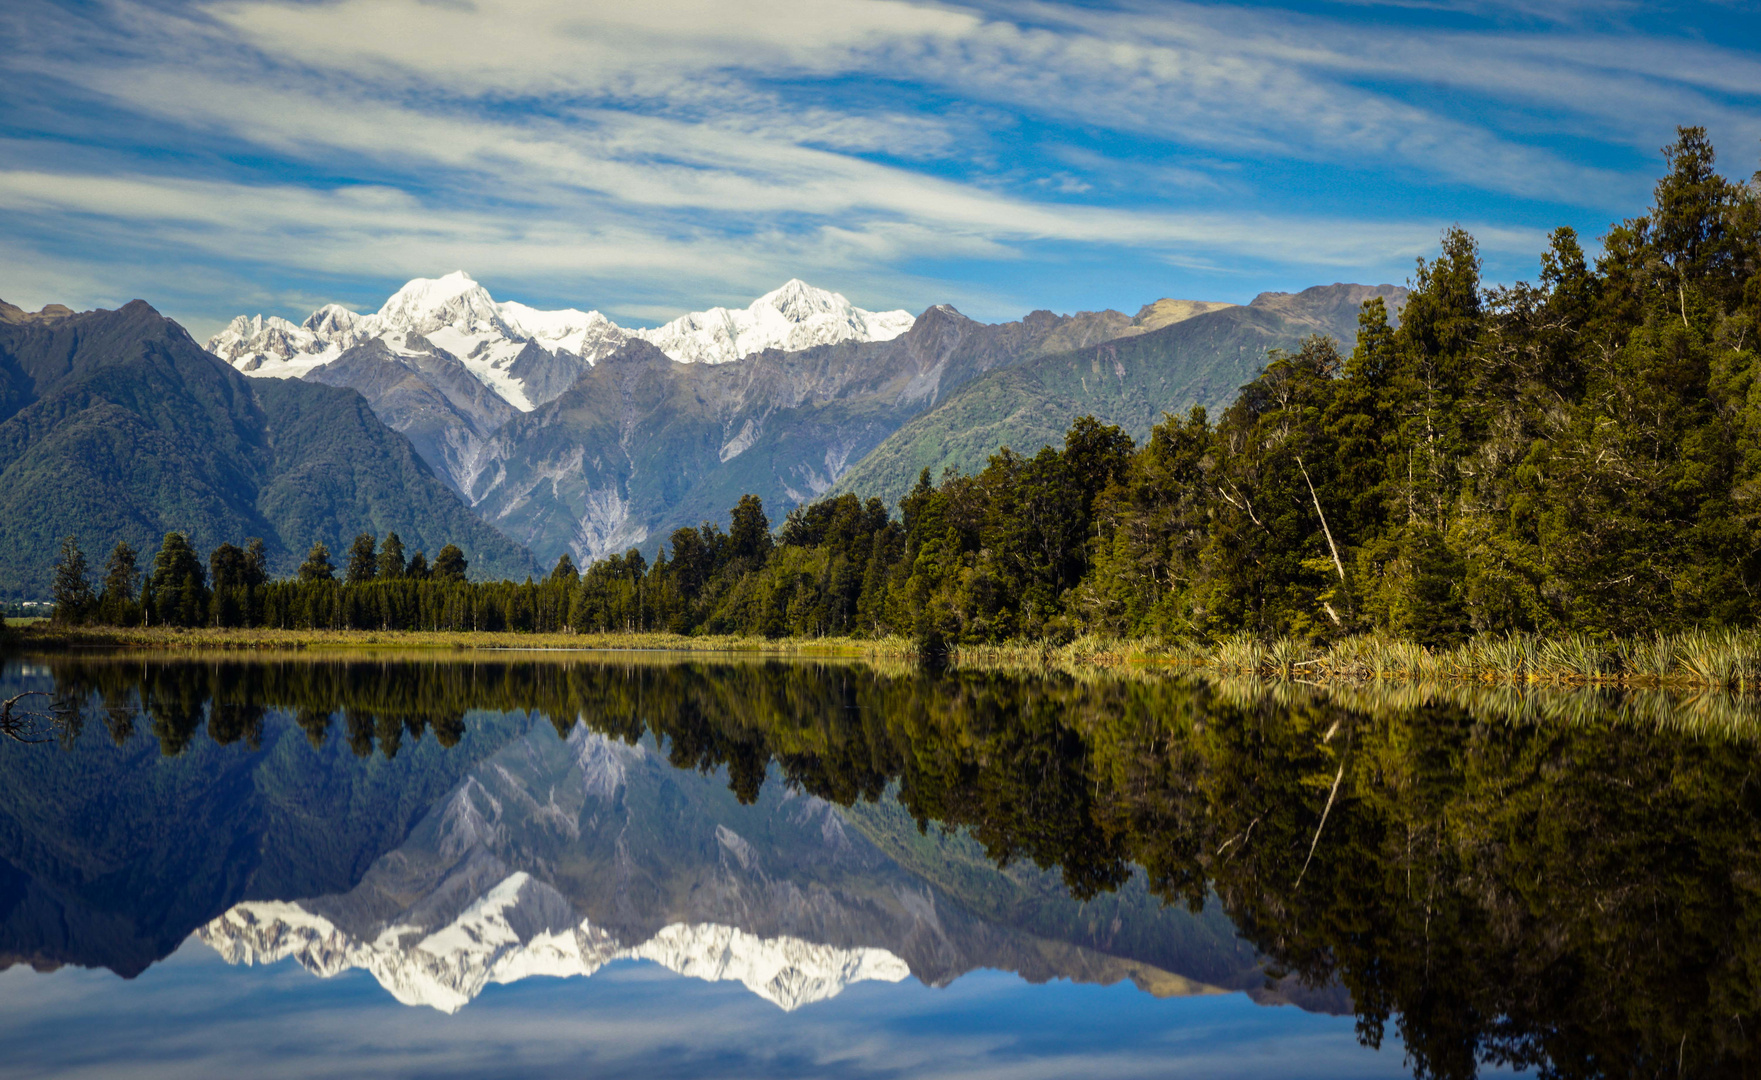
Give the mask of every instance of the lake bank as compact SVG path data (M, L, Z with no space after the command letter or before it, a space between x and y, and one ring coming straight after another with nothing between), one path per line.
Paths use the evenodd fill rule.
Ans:
M1181 667L1299 682L1449 682L1684 688L1761 691L1761 631L1699 630L1644 638L1595 637L1587 634L1480 636L1454 647L1431 647L1376 635L1353 636L1327 643L1233 635L1210 644L1153 638L1121 639L1084 635L1068 642L1036 641L947 645L942 660L960 667L1087 671L1102 669ZM653 633L555 633L62 626L44 621L12 629L11 646L24 649L285 650L387 649L465 651L649 651L699 654L913 661L921 656L920 644L908 638L768 638L756 636Z
M794 656L909 658L916 655L915 646L905 638L862 640L846 638L779 639L743 636L692 636L664 633L603 633L563 634L463 631L286 630L263 628L217 628L62 626L46 622L16 628L10 642L17 648L50 651L67 649L242 650L345 650L376 649L470 651L592 651L615 650Z

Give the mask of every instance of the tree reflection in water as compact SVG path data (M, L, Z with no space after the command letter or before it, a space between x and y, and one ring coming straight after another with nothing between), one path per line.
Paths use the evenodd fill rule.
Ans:
M1079 899L1115 889L1141 867L1157 897L1197 908L1215 894L1242 935L1276 964L1316 988L1336 979L1351 992L1361 1040L1377 1045L1392 1021L1419 1076L1470 1077L1485 1063L1536 1069L1549 1076L1652 1075L1741 1076L1761 1072L1756 1036L1761 975L1761 828L1752 707L1740 699L1410 688L1394 691L1220 683L1172 675L1101 677L824 664L612 659L560 661L46 659L75 730L91 714L120 742L141 715L165 754L182 753L205 725L208 739L256 745L268 709L293 714L315 746L339 735L356 755L392 758L431 734L444 747L461 740L473 710L536 711L564 737L578 723L631 742L654 736L676 767L725 773L743 802L777 779L846 807L892 792L921 829L967 829L992 860L1056 868Z

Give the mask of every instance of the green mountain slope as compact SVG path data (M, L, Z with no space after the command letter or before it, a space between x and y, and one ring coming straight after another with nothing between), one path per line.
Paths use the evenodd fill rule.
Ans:
M408 548L434 551L449 541L464 547L478 572L524 576L531 563L525 552L476 518L415 454L409 441L377 420L356 391L310 384L247 379L201 349L184 330L139 300L116 311L23 313L0 308L0 597L43 597L61 536L76 534L95 565L118 539L151 553L168 530L187 531L199 550L257 535L266 541L274 570L288 573L311 543L322 540L338 552L359 532L399 531Z
M1263 294L1248 305L1212 309L1151 331L1022 362L975 379L899 429L840 477L829 493L879 497L894 507L926 467L937 477L947 468L976 473L1001 446L1029 455L1046 444L1059 444L1074 417L1091 413L1142 440L1165 413L1181 414L1195 404L1217 412L1262 368L1268 349L1295 348L1304 337L1317 333L1331 335L1348 349L1355 338L1357 312L1363 301L1379 295L1396 308L1406 293L1398 287L1339 284L1315 287L1298 294Z

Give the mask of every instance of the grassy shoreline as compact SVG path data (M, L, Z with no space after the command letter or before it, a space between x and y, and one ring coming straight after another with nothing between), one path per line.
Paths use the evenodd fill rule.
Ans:
M9 641L16 648L41 651L86 649L219 650L272 650L276 651L394 649L398 650L575 652L609 650L793 656L914 658L917 649L908 639L770 639L740 636L689 636L664 633L541 634L535 633L240 629L156 627L134 628L84 626L72 627L42 623L15 630Z
M1085 635L1067 643L1036 641L949 646L946 662L957 667L1059 669L1074 673L1101 669L1177 667L1298 682L1398 682L1657 687L1761 691L1761 631L1691 631L1683 634L1624 639L1579 634L1480 636L1454 648L1433 648L1380 636L1352 636L1330 644L1235 635L1209 645L1152 638L1122 639ZM575 652L616 650L775 657L916 660L919 648L910 638L779 638L633 633L543 634L528 633L69 627L44 622L12 629L11 647L42 651L94 649L213 650L401 650Z

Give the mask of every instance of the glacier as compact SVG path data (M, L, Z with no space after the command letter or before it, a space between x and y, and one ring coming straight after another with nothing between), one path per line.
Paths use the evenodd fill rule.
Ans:
M416 278L399 288L375 313L359 314L334 303L319 309L298 325L277 316L238 316L205 344L208 351L247 375L269 378L303 378L365 342L379 340L399 356L419 356L438 349L461 363L471 374L514 408L527 413L564 390L573 378L547 378L540 389L525 375L536 363L584 370L631 341L646 340L677 363L731 363L767 349L799 350L826 344L891 340L909 329L915 318L907 311L872 312L857 307L842 295L793 279L738 310L721 307L690 313L655 328L624 328L596 310L543 310L513 301L499 302L467 272L456 271L437 278Z

